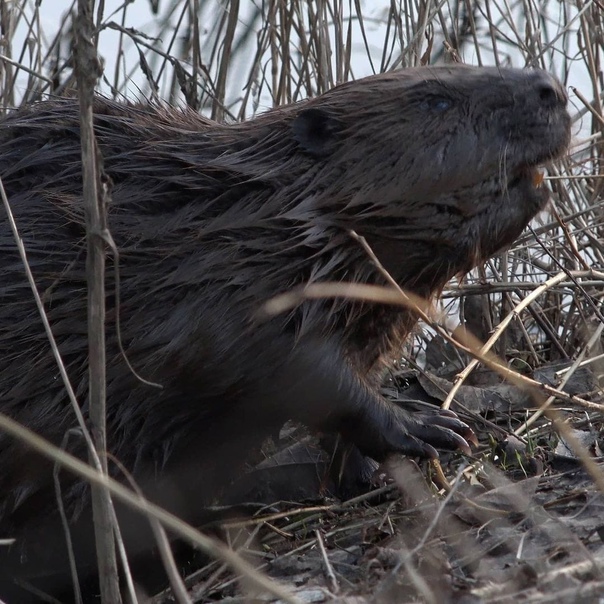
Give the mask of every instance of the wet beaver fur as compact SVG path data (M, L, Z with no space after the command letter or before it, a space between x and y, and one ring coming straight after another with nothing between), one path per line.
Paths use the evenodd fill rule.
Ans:
M547 201L547 190L535 187L535 167L565 152L570 125L564 89L543 71L460 67L430 67L394 72L344 84L319 97L268 112L243 124L219 125L186 110L119 104L99 98L95 107L96 134L113 187L108 223L119 251L122 338L130 362L142 376L162 384L162 390L141 383L128 368L117 347L113 272L108 271L107 382L109 452L123 463L153 500L193 522L200 507L216 495L251 448L290 418L322 431L338 433L377 461L394 452L435 456L434 447L464 447L467 427L450 413L416 413L385 401L376 391L384 368L416 320L407 310L345 300L307 301L288 314L257 322L255 311L275 295L307 283L334 281L385 284L385 280L350 230L364 236L383 265L401 286L429 298L453 276L469 270L511 243ZM0 174L58 345L83 411L87 412L86 249L82 196L78 106L75 100L53 100L19 110L0 121ZM4 213L0 208L0 410L57 444L75 423ZM52 480L52 465L4 434L0 434L0 537L16 537L16 545L0 550L0 598L12 578L45 575L50 590L69 584ZM63 495L83 572L94 565L88 486L63 473ZM144 524L122 510L125 539L133 555L151 546ZM69 449L84 456L82 442L71 438Z

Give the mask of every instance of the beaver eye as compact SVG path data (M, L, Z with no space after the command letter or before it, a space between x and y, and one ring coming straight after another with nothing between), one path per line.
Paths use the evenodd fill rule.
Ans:
M420 104L420 108L423 110L428 110L437 112L441 113L451 108L453 104L452 100L450 98L439 96L432 96L424 99Z

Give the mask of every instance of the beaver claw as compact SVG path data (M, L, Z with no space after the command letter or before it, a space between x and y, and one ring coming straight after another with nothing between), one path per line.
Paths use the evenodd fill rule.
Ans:
M417 453L413 453L413 447L408 451L404 451L407 455L411 454L435 458L439 456L435 448L454 450L459 449L467 455L471 455L471 449L466 437L470 438L473 433L469 426L457 418L452 412L442 413L441 409L436 408L432 411L406 415L413 419L403 422L408 432L407 438L419 443L421 448Z
M443 409L423 401L407 400L398 403L407 413L411 414L414 419L420 423L419 432L413 434L423 441L429 442L440 448L449 449L460 448L465 454L470 454L468 443L478 446L478 441L474 432L467 424L460 420L456 413L448 409ZM434 426L442 430L433 430ZM445 440L442 439L445 434Z
M438 458L437 449L460 450L466 454L472 454L469 442L476 442L474 434L470 427L459 419L456 414L448 410L442 410L435 406L422 404L421 410L413 403L407 408L385 401L381 401L373 406L370 413L366 413L355 427L355 422L346 422L341 431L345 437L355 443L362 452L378 461L382 461L392 453L402 453L406 455L433 458Z

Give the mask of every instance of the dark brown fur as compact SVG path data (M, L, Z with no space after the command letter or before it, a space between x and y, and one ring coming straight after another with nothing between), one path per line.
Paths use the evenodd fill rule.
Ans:
M122 334L128 358L140 374L163 385L161 390L142 384L129 371L116 344L113 274L109 271L107 383L109 451L122 461L153 499L193 521L197 507L212 498L224 481L227 467L290 417L325 431L339 432L377 460L395 451L432 455L432 446L457 447L465 426L448 414L418 415L385 402L376 391L383 367L415 321L407 311L341 300L307 301L287 315L264 322L253 321L257 309L272 296L309 282L342 281L383 284L384 280L349 230L362 234L399 284L425 297L437 293L453 275L469 270L512 242L546 202L546 191L532 188L533 167L563 153L570 138L564 89L543 71L437 67L395 72L345 84L318 98L272 111L243 124L217 125L187 111L120 105L100 98L96 105L96 133L113 186L108 223L119 250ZM87 410L85 237L77 102L60 99L19 110L0 122L0 172L54 333L83 410ZM0 409L57 444L75 423L4 213L0 209ZM44 571L61 573L64 565L57 529L51 466L15 440L0 435L0 537L16 536L18 543L0 563L0 576ZM94 560L87 548L88 487L64 475L64 495L84 565ZM132 551L148 548L138 528L125 531ZM85 450L76 437L69 449L81 454Z

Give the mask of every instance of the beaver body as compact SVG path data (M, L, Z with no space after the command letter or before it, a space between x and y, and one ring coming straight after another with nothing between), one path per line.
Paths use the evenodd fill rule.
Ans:
M465 67L437 67L399 71L344 84L317 98L271 111L243 124L219 125L185 110L122 105L98 98L95 108L95 127L107 174L113 182L108 224L119 251L121 335L128 359L139 374L162 385L161 390L140 382L129 369L117 344L114 275L108 270L107 360L108 446L152 499L194 522L196 509L211 500L232 473L231 466L289 418L326 432L339 432L365 454L379 460L394 452L433 456L434 447L463 447L466 426L447 412L421 416L388 403L376 392L384 366L416 320L407 310L345 300L305 301L293 311L266 321L255 320L258 309L273 296L308 283L331 281L385 284L385 280L350 230L362 235L399 285L426 298L436 294L453 275L466 272L512 242L547 201L546 189L534 187L536 166L560 155L568 145L570 124L564 90L545 72ZM0 121L0 172L56 341L85 415L87 411L86 250L77 101L56 99L19 110ZM0 409L58 445L76 424L4 213L0 208ZM16 545L0 553L0 577L65 574L52 477L52 465L5 435L0 433L0 537L16 537ZM82 526L89 506L88 486L64 475L63 495L83 566L95 563L90 531ZM137 529L125 527L126 543L134 553L150 545ZM67 449L84 456L84 445L74 436Z

